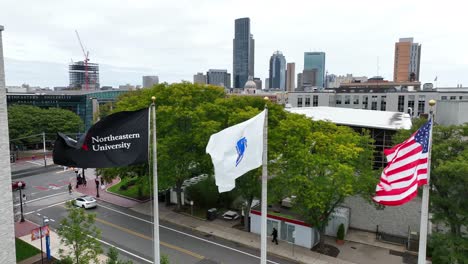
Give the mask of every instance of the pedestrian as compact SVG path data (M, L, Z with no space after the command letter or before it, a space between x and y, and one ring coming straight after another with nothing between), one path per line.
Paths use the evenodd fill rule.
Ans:
M78 188L81 183L81 176L82 175L78 174L76 176L76 188Z
M69 194L73 193L72 192L72 186L71 181L68 186Z
M87 181L85 176L84 175L83 173L82 178L82 183L84 186L85 188L87 185Z
M273 228L272 234L273 240L272 238L272 242L275 242L278 246L278 241L277 239L278 233L276 228Z

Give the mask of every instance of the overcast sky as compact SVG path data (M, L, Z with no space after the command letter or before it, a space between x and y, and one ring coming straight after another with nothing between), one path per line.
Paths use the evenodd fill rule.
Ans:
M75 32L76 28L90 56L90 60L100 64L100 85L141 84L141 75L158 75L160 80L171 83L186 80L192 81L194 74L212 69L226 69L232 74L232 51L234 32L234 19L244 17L251 17L251 31L255 40L255 75L263 80L268 76L268 65L270 57L276 49L282 51L287 61L296 63L296 73L303 70L303 52L308 51L326 51L326 71L337 75L349 73L371 77L378 74L389 80L393 79L394 44L401 37L414 37L415 42L422 44L421 82L433 82L438 75L438 86L455 86L460 83L468 87L468 25L464 1L449 0L441 1L424 0L419 1L403 0L374 1L357 0L289 1L265 0L182 0L172 1L144 0L86 0L74 1L52 0L3 0L0 5L0 25L4 25L3 44L7 85L64 86L68 85L68 63L84 59Z

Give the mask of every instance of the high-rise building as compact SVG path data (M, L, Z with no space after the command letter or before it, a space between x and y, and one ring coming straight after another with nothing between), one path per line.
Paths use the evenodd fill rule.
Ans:
M230 79L231 77L227 70L223 69L209 69L209 70L206 75L206 80L207 84L215 85L218 86L222 86L225 88L230 88Z
M291 92L293 92L295 89L295 63L287 63L286 76L286 91Z
M88 83L88 90L99 90L100 86L99 79L99 65L95 63L87 63L87 65L82 61L77 61L79 62L74 62L69 65L69 89L84 90L86 89L86 80ZM86 78L86 72L87 71L88 75Z
M270 88L269 85L269 78L265 78L265 90L268 90Z
M262 80L259 78L253 78L253 80L256 84L256 89L260 89L261 91L262 87Z
M305 52L304 55L304 71L312 70L316 70L316 74L315 78L316 82L314 86L321 88L325 87L325 53L323 52ZM305 80L305 76L303 76L303 80Z
M250 31L250 18L240 18L235 20L235 37L233 40L233 84L234 88L243 88L248 79L248 76L254 76L254 41L253 36Z
M271 56L270 61L269 76L270 86L269 84L270 89L274 88L279 89L284 91L285 90L286 82L286 61L284 55L279 51L277 51Z
M201 72L198 72L197 74L193 76L193 83L198 84L207 84L207 76Z
M420 69L421 49L421 45L417 43L413 43L413 38L400 38L399 42L395 43L394 71L394 81L397 82L415 81L419 81Z
M16 263L16 257L15 240L11 239L15 234L13 203L17 203L13 201L13 195L11 191L11 167L10 160L11 158L9 148L10 145L9 138L7 108L7 101L4 68L4 64L2 38L2 32L4 28L1 24L0 26L0 123L2 124L0 127L0 183L2 191L0 194L0 220L2 224L0 226L0 235L5 238L10 237L10 239L2 239L0 242L0 246L2 249L2 263Z
M143 76L142 78L142 82L143 88L148 88L153 86L159 84L159 80L158 76Z
M318 71L317 69L313 69L307 70L304 69L303 73L302 74L302 87L319 87L317 77L318 79Z
M302 73L298 73L297 76L297 88L298 90L302 90L302 78L303 74Z

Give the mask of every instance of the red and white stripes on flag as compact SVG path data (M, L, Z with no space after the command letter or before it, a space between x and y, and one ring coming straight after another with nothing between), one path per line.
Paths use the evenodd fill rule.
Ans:
M380 181L377 186L376 190L376 194L373 198L374 201L383 205L392 206L402 205L414 198L417 194L417 187L428 183L428 162L430 146L430 137L432 120L430 120L417 131L408 139L402 143L397 145L390 149L384 150L388 163L381 175Z

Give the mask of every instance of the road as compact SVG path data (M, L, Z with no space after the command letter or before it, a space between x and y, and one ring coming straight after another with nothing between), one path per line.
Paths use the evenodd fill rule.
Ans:
M164 221L160 221L160 243L161 253L168 255L172 263L206 263L259 263L259 250L248 248L226 240L199 233ZM131 210L101 201L98 202L98 208L87 210L87 212L96 214L96 225L102 232L101 241L105 248L113 245L119 250L121 255L131 260L135 263L152 263L153 256L152 221L150 216L140 214ZM26 219L40 224L44 216L50 219L52 229L58 229L60 220L66 216L65 202L79 195L74 193L70 195L66 189L67 184L74 176L74 172L57 169L51 172L41 173L31 176L23 177L22 180L26 182L28 187L24 190L29 198L24 210ZM269 263L296 263L273 256L269 256Z

